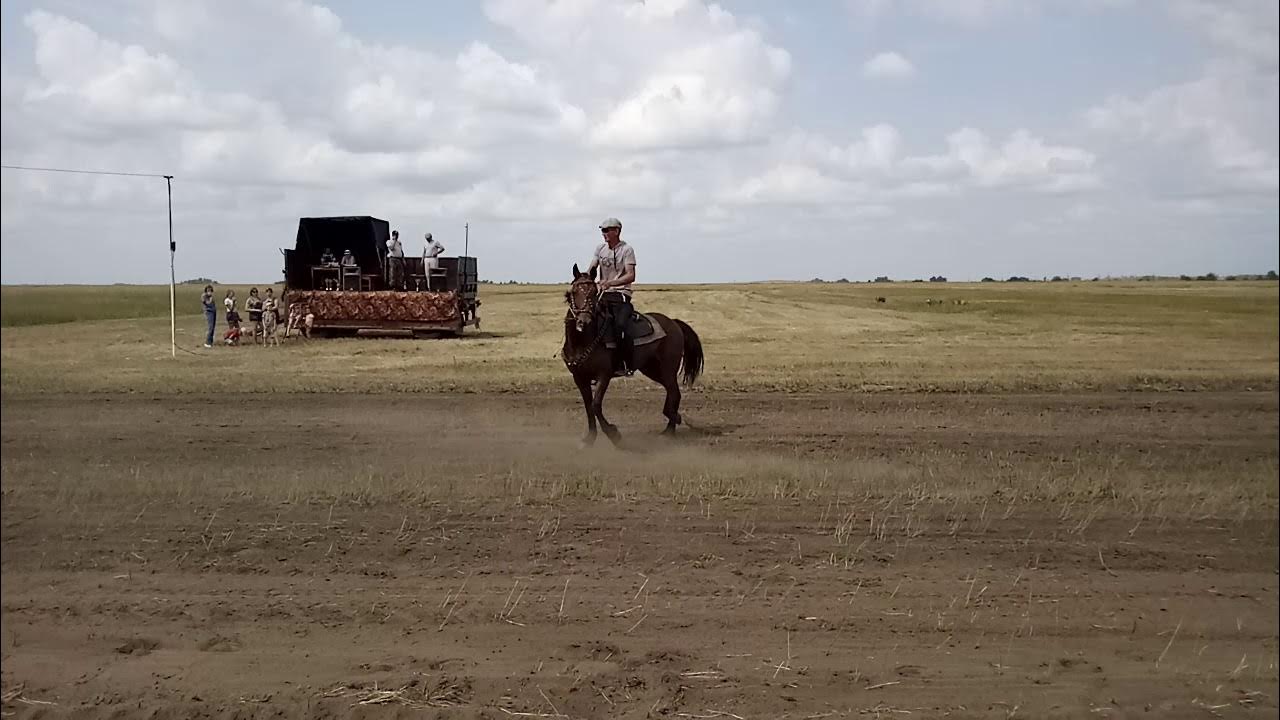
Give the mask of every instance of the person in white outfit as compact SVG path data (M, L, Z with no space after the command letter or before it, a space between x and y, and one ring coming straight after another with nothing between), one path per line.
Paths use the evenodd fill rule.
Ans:
M423 254L424 262L424 266L428 269L435 269L439 267L439 257L445 250L444 246L433 238L432 234L428 232L424 236L424 250Z
M424 249L423 253L424 267L424 274L426 275L427 287L430 291L431 275L431 271L439 268L439 257L445 250L444 246L433 238L432 234L429 232L424 234Z

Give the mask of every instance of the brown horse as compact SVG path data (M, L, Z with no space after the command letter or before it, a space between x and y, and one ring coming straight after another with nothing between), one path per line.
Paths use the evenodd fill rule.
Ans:
M565 318L565 335L562 356L580 391L587 417L588 431L582 442L585 446L594 443L597 431L597 423L616 446L621 438L618 429L603 416L603 401L614 374L613 351L606 346L607 334L605 310L601 307L597 286L592 275L580 272L576 263L573 267L574 280L565 295L568 308ZM682 422L679 410L681 395L678 379L682 372L684 383L690 386L702 372L704 359L701 341L693 329L685 322L656 313L646 313L665 333L665 337L633 348L632 367L666 389L663 412L668 422L663 434L672 434Z

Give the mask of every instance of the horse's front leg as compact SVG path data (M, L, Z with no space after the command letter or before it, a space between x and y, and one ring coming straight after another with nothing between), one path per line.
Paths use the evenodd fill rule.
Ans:
M574 373L574 380L581 394L587 418L588 430L586 435L582 439L580 443L581 447L589 447L595 442L597 431L597 424L591 385L591 378L581 373Z
M603 406L604 398L612 378L612 368L606 365L606 370L596 378L596 387L593 402L593 411L595 416L599 421L602 430L616 447L620 441L620 434L616 427L603 416Z

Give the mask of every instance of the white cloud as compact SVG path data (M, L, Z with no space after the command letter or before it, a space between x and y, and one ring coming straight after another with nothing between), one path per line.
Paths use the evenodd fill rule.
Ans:
M594 144L625 149L681 148L739 143L763 137L769 128L769 120L777 106L777 95L763 89L726 88L709 82L706 77L694 74L652 77L644 88L614 108L604 120L593 129L591 139Z
M477 42L472 44L458 56L456 63L459 74L458 82L463 92L480 107L504 113L545 117L564 124L570 129L581 131L583 114L579 108L563 101L559 89L543 81L536 70L530 66L509 61L486 44Z
M837 145L822 135L800 131L794 132L782 142L783 151L788 157L801 158L833 169L843 173L863 173L871 171L889 171L899 162L902 142L900 130L885 122L859 130L859 138L843 146Z
M1186 2L1171 9L1219 57L1200 74L1162 88L1123 84L1140 73L1117 68L1115 90L1074 126L1053 123L1083 106L1064 107L1054 89L1033 97L1009 91L981 72L959 89L941 73L923 73L889 91L866 82L835 93L848 70L816 65L841 51L834 45L792 54L782 45L798 28L842 19L841 10L819 5L789 9L796 27L778 34L766 19L735 14L708 0L490 0L482 12L442 18L466 35L439 33L437 19L454 11L430 3L394 11L419 22L379 29L371 15L349 23L328 8L300 0L244 0L240 2L136 0L111 13L86 7L73 18L35 10L18 29L32 42L5 43L0 69L4 118L0 139L6 164L175 172L175 216L188 275L274 277L298 215L368 212L410 231L431 230L444 239L468 220L486 241L485 274L543 280L542 267L595 241L594 224L602 215L621 215L648 258L681 258L661 270L669 280L755 276L750 260L719 263L729 242L786 235L798 250L773 271L813 276L812 257L841 262L846 250L822 244L852 222L887 240L872 252L900 258L873 274L904 274L921 257L942 258L950 242L988 234L992 219L1065 218L1078 233L1149 221L1153 196L1217 192L1212 203L1184 202L1204 229L1223 219L1271 222L1276 184L1276 78L1265 41L1274 35L1272 15L1261 4ZM114 279L154 279L145 248L164 234L164 190L150 181L6 173L3 187L4 277L22 279L56 270L20 239L58 234L79 257L99 258L82 237L125 250L80 270L88 282L106 266ZM886 79L915 73L902 48L925 47L908 34L942 21L961 64L971 44L1005 41L1048 15L1078 7L1068 0L938 2L876 3L905 35L865 64L868 75ZM1104 209L1105 188L1138 209L1129 214ZM1026 73L1052 61L1024 42ZM975 262L981 248L956 249L955 263ZM1051 249L1018 240L1033 260ZM1016 14L1030 22L1004 25L992 21ZM1125 236L1156 242L1138 227Z
M978 23L998 13L1005 11L1012 5L1017 4L1010 0L916 0L921 10L928 15L948 20L964 23Z
M717 202L731 204L807 204L852 203L867 198L867 191L865 186L836 179L826 175L811 166L791 163L783 163L758 175L748 178L740 183L721 192L717 198Z
M1017 130L1000 146L994 146L983 133L972 128L964 128L948 136L948 153L932 163L933 167L948 170L954 166L960 167L978 186L993 187L1023 184L1050 191L1067 191L1093 187L1098 183L1092 171L1096 158L1094 154L1079 148L1049 144L1024 129Z
M892 11L903 11L932 19L970 25L975 25L983 22L996 15L1017 7L1020 3L1010 0L849 0L848 5L857 18L866 19L875 19Z
M690 0L638 3L581 1L548 4L534 0L497 0L486 5L487 16L556 60L555 70L585 96L594 99L588 111L597 118L588 137L595 146L625 150L680 148L734 144L763 138L772 127L782 90L791 70L791 56L720 7Z
M83 24L40 10L26 15L24 22L34 35L36 65L40 71L42 82L29 86L22 101L33 106L43 106L43 113L67 130L93 136L95 129L109 134L124 131L149 131L163 126L190 129L217 127L253 121L264 109L246 95L226 93L208 93L201 90L193 78L169 56L151 53L136 45L126 46L103 38Z
M962 128L946 136L947 151L941 154L907 155L902 150L904 142L900 130L884 123L862 129L858 139L844 146L837 145L818 135L795 133L781 145L787 157L802 158L837 175L876 178L887 192L900 196L935 196L954 192L961 183L980 187L1023 188L1051 192L1067 192L1097 187L1101 182L1095 171L1096 156L1090 151L1072 146L1051 144L1023 129L1015 131L1002 144L994 145L985 134L973 128Z
M346 91L335 119L335 137L345 146L357 151L369 152L407 150L419 147L429 140L435 105L431 100L417 98L390 76L383 76L374 81L362 82L351 87Z
M1028 15L1048 9L1062 9L1072 11L1089 11L1119 7L1131 4L1135 0L847 0L846 4L855 18L861 21L873 21L892 12L897 12L938 22L962 26L973 27L987 24L996 19L1016 14Z
M1267 68L1275 68L1280 56L1280 6L1270 0L1178 0L1172 6L1173 13L1229 55L1246 58Z
M1277 142L1275 133L1278 97L1276 75L1256 75L1229 71L1212 71L1197 80L1163 87L1141 97L1116 96L1086 112L1086 120L1092 128L1120 136L1147 140L1163 148L1187 147L1193 155L1198 152L1214 173L1209 178L1221 183L1270 191L1277 188Z
M1226 191L1273 192L1280 187L1280 141L1276 138L1280 121L1280 77L1276 70L1278 6L1254 0L1226 0L1216 3L1182 0L1170 7L1171 12L1212 43L1220 55L1206 64L1199 78L1170 84L1143 94L1115 94L1085 112L1085 122L1092 129L1119 141L1136 140L1147 143L1151 167L1163 167L1170 152L1182 159L1177 168L1180 192L1211 193ZM1169 169L1163 171L1168 182Z
M865 77L881 79L900 79L913 76L916 71L915 66L906 58L897 52L890 51L879 53L866 61L861 68Z

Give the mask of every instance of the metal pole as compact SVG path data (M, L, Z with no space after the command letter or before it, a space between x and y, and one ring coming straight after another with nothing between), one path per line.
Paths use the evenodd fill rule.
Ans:
M469 245L469 223L464 223L464 257L468 257Z
M165 175L168 199L168 214L169 236L170 262L171 275L170 292L171 338L171 355L176 359L176 329L175 296L176 279L174 265L174 259L176 247L173 237L172 202L171 183L173 176Z

